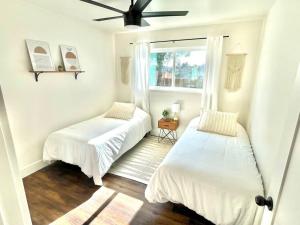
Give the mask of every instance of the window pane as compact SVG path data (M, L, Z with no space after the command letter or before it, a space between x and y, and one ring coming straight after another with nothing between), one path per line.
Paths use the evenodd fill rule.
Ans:
M206 51L202 50L195 50L191 51L185 50L178 50L180 51L176 51L175 60L175 86L177 87L194 88L202 88L203 86L203 79L205 71L205 69Z
M156 53L151 53L150 75L150 86L172 86L172 82L173 64L173 53L171 52L158 52Z

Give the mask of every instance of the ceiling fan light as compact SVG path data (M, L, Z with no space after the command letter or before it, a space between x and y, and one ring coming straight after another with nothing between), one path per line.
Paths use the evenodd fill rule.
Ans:
M126 25L126 27L125 25L126 29L133 30L139 29L140 26L136 25Z

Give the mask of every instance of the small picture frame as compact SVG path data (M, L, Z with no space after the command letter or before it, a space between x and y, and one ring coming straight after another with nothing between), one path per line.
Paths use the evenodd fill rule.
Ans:
M55 67L53 63L50 50L49 45L47 42L41 41L31 40L27 39L26 42L27 47L32 66L33 71L55 71Z
M63 45L60 45L61 52L65 69L65 71L81 71L79 62L78 57L78 55L75 47Z

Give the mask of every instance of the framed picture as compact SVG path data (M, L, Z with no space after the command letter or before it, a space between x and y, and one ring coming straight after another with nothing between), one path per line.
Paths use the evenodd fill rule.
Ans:
M55 67L53 63L51 55L49 46L47 42L42 41L30 40L26 40L26 43L31 62L33 71L55 71Z
M80 68L78 57L78 55L75 47L62 45L60 47L63 60L65 69L67 71L78 71L82 70Z

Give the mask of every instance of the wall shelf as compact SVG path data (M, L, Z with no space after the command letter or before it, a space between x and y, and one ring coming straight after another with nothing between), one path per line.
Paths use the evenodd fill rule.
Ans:
M35 75L35 81L38 82L39 76L43 73L70 73L74 74L75 79L77 80L77 78L80 73L84 73L86 71L29 71Z

